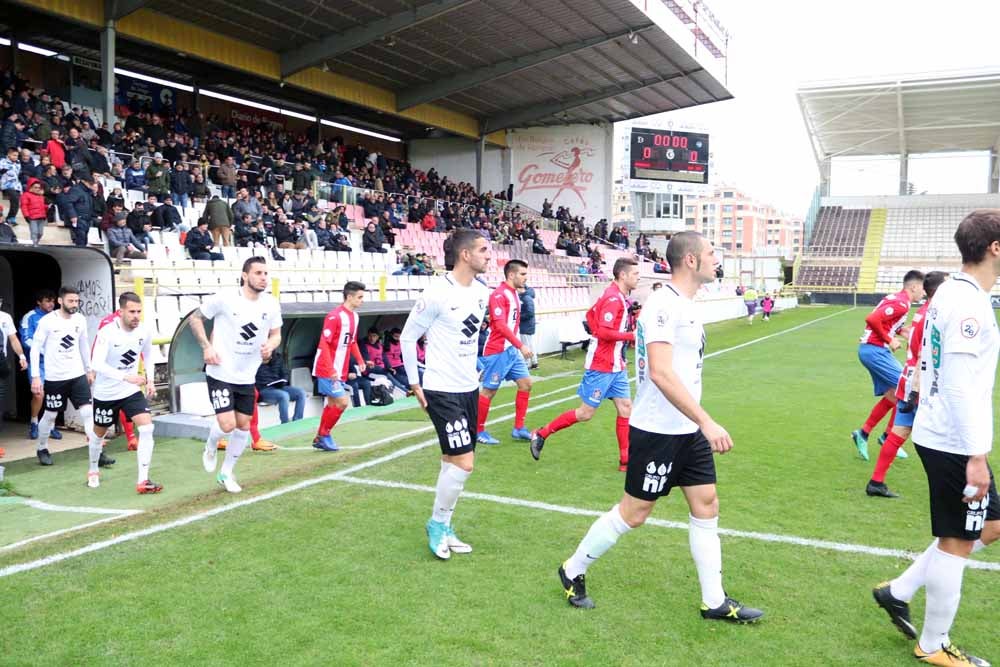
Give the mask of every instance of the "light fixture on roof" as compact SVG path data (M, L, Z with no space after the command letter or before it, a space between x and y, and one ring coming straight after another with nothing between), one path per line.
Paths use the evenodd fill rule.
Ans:
M325 61L322 63L321 70L324 72L329 72L330 70L329 64Z
M285 86L286 85L284 80L280 80L279 83L279 88L284 88Z
M389 35L386 39L386 45L391 48L395 46L396 44L395 36L393 35Z
M639 41L638 34L633 31L629 31L628 35L628 39L633 45L637 45Z

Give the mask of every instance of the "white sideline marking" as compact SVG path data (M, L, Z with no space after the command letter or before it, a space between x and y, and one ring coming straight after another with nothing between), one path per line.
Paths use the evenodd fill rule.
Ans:
M918 555L907 551L856 544L836 542L794 536L719 528L718 534L741 538L843 552L913 560ZM553 504L490 494L463 491L462 499L481 500L505 505L521 507L578 516L598 517L606 512ZM436 493L436 489L429 486L348 476L341 476L337 481L380 487ZM689 527L687 523L651 518L645 524L671 529L687 530ZM1000 571L1000 563L980 561L970 559L967 567L985 570Z
M394 460L437 443L437 438L431 438L375 459L352 466L338 472L298 482L267 493L210 509L179 519L90 544L71 551L58 553L36 560L0 568L0 578L36 569L162 532L194 523L246 506L274 498L328 481L338 481L356 472ZM826 316L735 346L714 352L705 357L715 356L803 328L851 310L852 308ZM575 399L574 395L529 408L531 412ZM489 420L486 424L494 424L514 417L512 413ZM54 536L59 532L34 538L36 540ZM567 386L549 393L557 393L571 387ZM406 436L402 434L392 437L389 441ZM433 427L426 427L417 432L424 432Z
M136 510L130 512L107 517L77 525L29 538L7 545L0 547L0 552L12 550L34 542L47 539L113 521L140 513L142 511Z
M23 499L21 503L37 509L49 511L79 513L109 515L129 515L141 513L141 510L125 509L126 510L80 506L69 506L57 505L31 499Z

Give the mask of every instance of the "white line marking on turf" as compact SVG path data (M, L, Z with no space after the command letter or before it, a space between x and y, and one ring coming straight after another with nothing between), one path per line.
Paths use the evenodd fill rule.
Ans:
M142 512L137 510L130 512L108 517L58 530L22 540L17 542L0 547L0 552L5 551L12 550L31 543L55 537L72 532L95 526L137 514Z
M903 550L829 541L793 536L723 528L719 528L719 534L733 537L843 552L913 560L918 555ZM597 517L603 515L606 511L591 510L490 494L463 491L462 499L481 500L500 504L580 516ZM348 476L340 476L338 481L384 488L402 489L432 493L437 493L434 487L414 484ZM687 530L689 527L687 523L651 518L645 524L671 529ZM967 566L977 569L1000 571L1000 562L975 561L970 559Z
M22 503L36 509L49 511L94 514L121 515L128 515L141 513L141 510L124 509L115 509L79 506L69 506L57 505L31 499L23 499Z
M341 471L295 483L264 494L214 508L179 519L90 544L71 551L58 553L36 560L0 568L0 578L32 570L97 551L193 523L246 506L278 497L328 481L337 481L356 472L397 459L437 443L437 438L431 438L381 457L349 467ZM714 356L802 328L854 309L848 309L792 327L731 348L724 349L705 356ZM545 408L574 399L574 395L529 408L529 412ZM489 420L488 424L504 421L513 417L512 413ZM406 436L397 434L392 440ZM553 392L563 391L570 386ZM421 432L429 430L426 426Z

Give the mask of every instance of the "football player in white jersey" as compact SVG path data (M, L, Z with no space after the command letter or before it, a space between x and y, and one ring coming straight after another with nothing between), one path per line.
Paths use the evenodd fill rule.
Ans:
M919 400L911 437L927 476L930 499L931 532L935 539L902 575L875 588L872 594L901 632L917 642L913 655L923 663L937 665L989 665L987 661L964 652L951 641L949 633L959 607L964 569L971 554L1000 538L1000 497L987 458L993 446L993 393L1000 343L1000 334L989 294L1000 276L1000 209L974 211L960 223L954 238L962 257L962 270L938 288L924 320L919 363ZM924 626L919 633L909 616L909 602L921 586L926 588Z
M152 335L150 328L142 322L142 300L134 292L124 292L119 297L119 315L98 331L90 363L96 375L93 386L94 404L94 433L89 443L88 487L97 488L100 483L98 462L106 432L114 423L119 410L134 424L138 433L137 459L138 467L137 492L141 494L156 493L162 490L162 486L150 481L149 472L154 445L153 434L154 427L146 398L155 396L154 377L154 365L151 361ZM138 374L140 361L144 362L145 374Z
M595 602L586 593L585 576L588 567L615 544L621 536L645 522L659 498L667 495L674 486L682 490L690 510L689 541L702 592L701 616L706 619L749 624L760 619L764 612L743 605L726 594L722 584L722 561L718 527L719 509L713 453L724 454L734 446L729 433L700 406L705 333L693 299L700 287L715 280L716 261L711 243L697 232L683 232L673 235L665 252L672 272L672 281L651 295L642 309L636 332L636 373L638 386L630 418L629 451L624 494L619 504L595 521L574 554L557 570L568 602L577 608L593 608Z
M477 230L459 229L452 238L453 270L434 279L421 295L409 315L401 335L402 356L410 386L422 408L427 411L438 435L442 456L432 514L426 525L430 551L437 557L446 560L453 553L469 553L473 549L457 537L451 525L452 514L465 484L473 469L478 411L479 377L477 366L479 331L487 309L490 290L477 277L487 270L490 257L489 243ZM417 341L426 333L426 370L421 383L418 370Z
M209 394L216 414L203 455L203 464L206 472L215 472L217 445L220 438L229 436L223 464L216 481L232 494L242 491L234 475L234 466L249 442L249 429L255 401L255 376L261 362L269 360L273 351L280 345L282 320L280 307L276 299L268 293L269 278L266 260L260 256L247 259L242 267L241 286L239 294L221 293L206 298L190 318L191 329L203 350ZM203 319L213 319L213 331L210 340L206 333Z
M52 459L47 447L48 439L59 413L65 409L68 400L77 410L89 441L94 436L90 384L93 380L90 364L90 346L86 319L79 313L80 297L78 289L66 285L59 290L58 308L40 319L33 336L30 353L31 391L35 396L44 396L45 411L39 425L39 436L36 454L41 465L52 465ZM114 463L101 452L99 462L102 467ZM45 380L41 379L41 357L45 358Z

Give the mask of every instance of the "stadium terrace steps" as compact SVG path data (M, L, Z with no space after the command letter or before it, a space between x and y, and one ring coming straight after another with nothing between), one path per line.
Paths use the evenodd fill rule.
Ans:
M876 281L886 227L887 211L884 207L871 210L867 231L857 285L858 292L865 293L874 293L876 286Z

